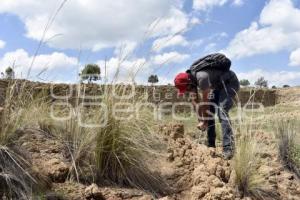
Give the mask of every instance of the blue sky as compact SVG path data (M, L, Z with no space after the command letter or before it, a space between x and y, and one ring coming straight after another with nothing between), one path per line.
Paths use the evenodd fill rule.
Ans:
M104 77L104 60L106 60L108 79L112 78L118 68L121 70L118 80L123 82L128 81L134 76L136 82L145 83L149 74L157 74L162 84L172 83L176 73L186 70L194 60L209 53L216 52L222 52L232 59L233 63L232 69L237 73L240 79L244 78L249 79L252 83L261 76L265 77L271 85L283 86L283 84L300 85L300 0L169 0L154 0L150 1L142 0L100 0L77 0L67 1L57 15L55 15L63 0L53 0L37 1L31 0L2 0L0 4L0 71L3 72L7 66L14 66L17 77L27 78L29 67L31 70L28 78L39 81L74 82L78 80L78 73L86 63L96 63L100 65ZM55 17L43 38L43 33L48 21ZM40 40L43 45L38 49Z

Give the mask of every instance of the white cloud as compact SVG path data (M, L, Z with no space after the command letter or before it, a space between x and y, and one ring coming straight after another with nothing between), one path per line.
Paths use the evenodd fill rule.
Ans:
M119 56L122 60L129 56L133 55L134 50L136 49L137 43L135 42L123 42L119 44L118 43L114 51L114 55Z
M187 42L186 38L181 35L176 35L174 36L168 36L161 38L159 38L153 42L152 49L154 51L159 52L164 49L168 47L175 46L187 46L188 44L188 40Z
M33 65L32 66L32 71L35 75L45 69L50 70L50 71L56 69L63 69L75 67L77 64L77 59L73 57L69 57L63 53L55 52L54 52L50 54L46 54L38 55L35 57L35 61ZM0 71L5 71L6 67L11 66L13 66L15 70L17 76L26 76L29 69L31 65L33 58L33 56L31 56L23 49L19 49L13 52L8 52L4 54L2 58L0 58Z
M165 16L160 18L151 24L152 25L148 28L150 32L150 35L154 37L159 36L173 35L187 31L187 29L189 25L189 19L187 15L183 12L177 8L174 7L173 6Z
M180 63L184 61L185 59L189 58L189 55L185 54L181 54L177 52L169 52L161 55L157 55L152 58L152 60L153 64L160 65L170 63Z
M6 44L3 40L0 40L0 49L4 48Z
M155 24L151 26L154 30L150 36L160 36L170 34L174 34L187 28L189 20L187 14L180 10L178 1L166 0L153 0L149 1L143 0L130 0L126 1L122 0L101 0L100 4L98 0L73 0L67 2L57 16L47 33L47 38L52 38L48 43L51 47L77 49L81 47L96 50L107 47L114 47L125 41L134 42L138 42L142 40L145 34L149 29L150 24L157 20ZM37 40L40 40L47 22L50 16L59 7L60 0L46 0L42 1L28 0L21 0L17 1L0 1L0 13L11 13L19 16L25 25L27 37Z
M231 57L239 58L251 56L258 54L271 53L277 52L283 50L293 50L300 47L300 24L298 19L300 19L300 9L296 8L291 0L271 0L264 8L262 11L258 22L253 22L250 27L236 34L234 38L229 45L224 51L227 54Z
M196 10L203 11L207 11L213 8L214 7L220 7L226 4L231 2L234 6L240 6L244 4L244 0L193 0L193 8Z
M244 4L244 0L234 0L233 3L233 5L240 6Z
M264 77L267 81L268 79L269 86L275 85L277 86L281 86L285 84L292 85L300 85L300 72L294 71L268 71L260 69L256 69L254 70L249 72L243 73L237 73L238 78L241 79L248 79L252 85L259 77Z
M198 39L190 42L191 46L192 47L196 47L201 46L204 42L204 40L202 39Z
M289 65L292 66L300 66L300 48L297 49L291 53L290 57L290 61Z
M146 80L146 77L150 74L151 68L150 70L149 64L145 58L138 58L127 60L121 60L116 57L111 57L106 63L106 67L107 71L106 73L108 81L123 82L127 83L128 82L132 82L133 79L138 82L142 81L142 82ZM96 62L102 69L102 73L104 77L105 75L105 69L104 71L105 62L104 60L100 60Z
M201 20L200 19L196 17L192 17L190 20L190 23L193 25L201 24Z
M204 52L209 53L215 52L216 50L216 48L217 44L215 43L210 43L204 48Z
M200 10L204 11L213 8L211 7L219 6L223 6L226 2L227 4L227 0L194 0L193 3L193 8L196 10Z

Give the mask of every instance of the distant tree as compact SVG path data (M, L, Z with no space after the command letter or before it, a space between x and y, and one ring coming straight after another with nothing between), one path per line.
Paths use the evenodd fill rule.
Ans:
M100 67L96 64L86 64L84 68L79 75L80 75L82 81L87 80L88 80L89 83L93 81L96 81L101 79L100 75L101 73Z
M10 67L9 67L5 70L6 78L9 79L14 79L15 78L15 74L14 70Z
M245 79L241 79L243 80L240 80L240 84L241 86L245 86L246 87L250 85L250 84L249 80Z
M272 89L276 89L277 88L274 84L272 87Z
M264 79L266 78L263 77L262 77L258 78L258 79L255 83L256 86L262 88L267 88L268 86L268 81Z
M152 85L159 82L157 75L150 75L148 79L148 82L152 84Z
M291 86L287 85L283 85L283 88L289 88Z

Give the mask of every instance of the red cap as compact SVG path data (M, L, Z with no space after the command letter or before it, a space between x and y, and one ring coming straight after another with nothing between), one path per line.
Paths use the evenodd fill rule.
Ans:
M189 74L187 73L180 73L175 77L174 84L175 82L175 86L178 90L178 94L180 95L183 95L187 90L188 85L190 82L189 78Z

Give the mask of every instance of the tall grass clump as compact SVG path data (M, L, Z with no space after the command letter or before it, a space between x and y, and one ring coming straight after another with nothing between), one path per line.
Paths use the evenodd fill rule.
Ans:
M27 90L20 90L21 85L16 81L11 80L8 84L5 100L0 118L0 197L11 199L30 199L32 194L39 186L44 184L44 180L40 179L41 177L36 176L31 167L26 155L24 155L15 143L15 139L20 136L18 134L25 126L27 118L25 117L26 113L30 113L28 105L32 100L26 91Z
M249 126L245 129L250 131L250 133L247 133L239 137L236 142L236 150L235 155L233 159L233 168L236 174L235 182L237 186L237 188L240 193L242 197L251 197L257 199L278 199L278 194L274 191L266 186L266 184L261 176L257 172L258 167L260 162L258 154L259 149L259 145L255 139L250 135L252 135Z
M284 165L286 167L293 172L300 178L300 130L299 121L293 120L288 120L286 121L281 121L276 124L278 124L277 131L278 147L279 157L282 162Z
M143 95L137 94L127 99L128 85L115 84L103 86L103 91L101 100L97 99L85 99L85 96L77 96L72 109L65 112L71 112L71 116L63 120L55 120L49 117L47 118L39 117L39 128L48 133L52 134L58 138L66 145L72 165L70 179L82 182L116 185L139 188L158 196L169 191L169 187L165 183L162 177L151 170L147 162L149 156L157 153L154 146L159 145L161 140L154 130L156 122L154 116L154 111L145 106L139 106L147 103ZM80 91L84 85L79 83L77 91ZM116 98L114 94L119 94ZM113 92L112 87L115 87Z
M30 164L22 155L16 148L8 147L1 145L0 148L0 198L17 199L30 199L31 195L35 188L39 187L38 180L31 174L32 172L30 166Z
M97 130L96 158L96 164L99 178L108 180L121 185L128 185L148 190L152 192L162 192L163 189L161 181L151 173L145 163L145 156L150 153L154 152L152 145L154 145L158 140L153 133L155 122L153 118L153 114L146 108L142 108L138 110L139 116L135 116L135 114L130 112L130 109L127 105L131 106L135 108L140 101L137 99L128 100L124 99L115 100L113 96L107 95L104 101L107 106L107 124ZM114 113L115 106L117 103L124 103L123 105L119 104L119 109L123 109L122 113ZM117 89L125 89L121 87ZM123 111L127 109L127 113Z

